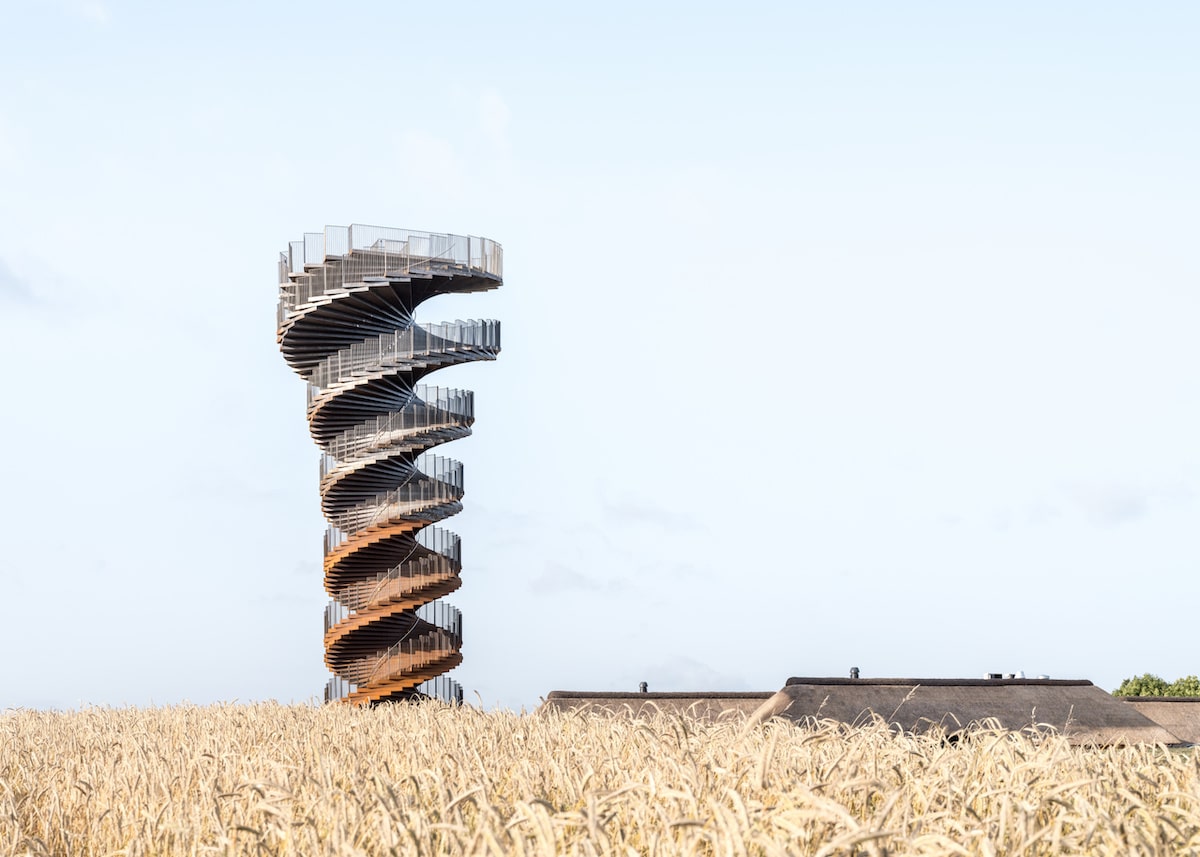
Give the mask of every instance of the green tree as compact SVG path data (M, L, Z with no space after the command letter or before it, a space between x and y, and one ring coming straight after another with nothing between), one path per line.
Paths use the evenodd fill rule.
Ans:
M1159 676L1148 673L1139 676L1125 679L1112 694L1116 696L1134 696L1138 697L1155 696L1166 696L1170 685Z
M1200 697L1200 679L1195 675L1190 675L1177 680L1168 687L1166 695L1170 696L1189 697Z

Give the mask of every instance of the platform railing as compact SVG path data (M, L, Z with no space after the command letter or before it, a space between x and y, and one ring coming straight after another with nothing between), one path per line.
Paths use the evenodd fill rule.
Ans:
M405 565L422 557L443 558L453 564L454 567L461 568L462 559L461 538L455 533L437 526L426 526L412 537L410 548L402 559L390 569L367 579L363 584L369 587L373 587L393 574L402 574L401 570ZM343 591L339 590L335 597L340 600L346 600L342 597ZM348 584L352 587L359 584Z
M414 694L458 705L463 705L463 689L460 683L444 675L440 675L433 679L428 680L417 686Z
M451 531L438 526L428 525L408 536L411 540L411 546L405 556L398 564L402 564L419 555L422 550L442 555L461 566L462 558L461 537ZM334 545L342 543L338 540Z
M434 233L355 224L348 227L328 226L323 233L306 233L302 240L290 242L288 250L281 255L279 270L281 320L286 318L291 309L311 302L316 297L372 281L429 273L470 274L502 278L503 250L497 242L482 237Z
M392 675L410 675L419 674L427 667L459 653L461 638L443 630L435 630L399 642L380 653L348 662L338 668L338 675L361 689L375 681L382 680Z
M463 352L498 352L500 348L500 322L496 320L461 320L454 322L418 325L354 343L336 352L316 365L307 378L309 404L329 386L355 376L393 367L417 357Z
M423 387L417 386L413 400L403 408L357 425L336 436L323 447L320 471L322 479L339 465L369 455L426 432L440 430L468 429L473 420L473 395L467 391Z
M411 636L393 645L389 652L394 655L405 642L411 643L433 633L444 632L461 644L462 630L462 615L460 610L440 599L436 599L421 606L414 611L415 616L434 630L427 628L419 634L410 632ZM332 601L327 610L329 616L338 616L338 609L344 606ZM333 624L347 617L352 613L347 613L333 620ZM413 625L414 630L421 626ZM326 630L332 626L327 624Z
M325 539L325 553L331 552L356 533L375 525L397 520L428 521L439 520L461 509L462 490L443 482L431 480L407 484L343 512L330 516Z
M416 610L417 617L432 626L448 633L460 641L462 636L462 614L459 609L441 599L437 599L423 605Z
M324 694L324 701L327 703L343 699L357 691L357 686L350 682L339 676L335 675L327 681Z
M456 534L443 528L434 526L429 526L419 531L414 540L416 545L426 550L440 554L456 562L462 562L461 538Z
M330 523L348 532L354 531L351 522L367 519L369 523L359 525L358 530L383 518L376 513L390 506L398 507L393 513L402 516L406 507L417 505L436 504L462 499L464 491L461 468L456 475L451 468L441 472L441 477L427 476L423 471L417 472L405 482L339 513L329 516Z
M365 676L363 680L355 682L361 686L370 684L377 679L396 674L403 675L419 674L425 668L450 656L456 655L461 646L461 637L443 630L437 630L417 637L403 640L393 645L383 655L357 661L341 673L348 677L357 677L360 673Z
M434 480L445 483L455 489L460 497L464 490L463 466L458 460L425 452L412 460L411 464L405 466L408 471L395 488L426 480ZM342 463L327 456L322 456L320 469L322 478L335 467ZM377 504L384 495L381 493L368 500L358 503L356 507Z
M416 697L425 697L457 705L463 704L463 689L461 684L445 675L440 675L416 686L411 693ZM357 686L338 676L334 676L326 684L324 699L326 703L340 700L353 694L358 690Z
M327 603L325 614L325 632L334 625L353 616L372 605L391 598L401 598L419 593L423 588L451 580L458 576L459 565L439 555L429 555L407 562L373 578L357 582L339 590L336 598Z

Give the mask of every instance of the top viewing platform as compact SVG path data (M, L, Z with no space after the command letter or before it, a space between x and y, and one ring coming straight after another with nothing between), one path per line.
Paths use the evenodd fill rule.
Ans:
M349 226L327 226L323 232L305 233L302 240L291 242L279 259L280 319L281 324L292 311L325 296L395 279L441 275L462 276L494 280L497 286L502 280L503 251L500 244L487 238L354 224Z

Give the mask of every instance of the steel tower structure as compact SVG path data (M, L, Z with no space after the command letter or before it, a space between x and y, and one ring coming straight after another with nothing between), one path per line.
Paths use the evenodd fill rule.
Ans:
M459 537L432 524L460 511L463 486L461 463L428 453L436 445L469 435L474 418L472 392L432 387L417 383L435 369L470 361L495 359L500 349L500 323L492 320L416 325L414 308L433 295L491 290L502 285L502 248L489 239L358 225L305 234L280 256L277 341L288 364L308 382L308 428L321 450L320 505L328 523L324 546L324 587L332 599L325 613L325 664L335 674L326 687L325 698L363 704L422 696L461 701L461 686L443 674L461 663L461 613L440 599L460 586L461 557Z

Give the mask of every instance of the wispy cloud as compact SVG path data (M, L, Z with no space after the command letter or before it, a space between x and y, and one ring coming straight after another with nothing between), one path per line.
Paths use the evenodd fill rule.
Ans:
M1142 486L1124 483L1105 483L1101 484L1086 484L1070 486L1067 492L1071 501L1091 523L1102 528L1110 529L1144 518L1156 504L1177 504L1191 500L1191 492L1183 485Z
M275 591L268 593L260 593L249 598L249 602L254 605L271 607L276 606L308 606L313 599L297 593L284 591Z
M631 582L624 578L601 579L581 573L555 561L548 561L542 573L530 581L529 589L540 596L574 593L622 592L628 590Z
M0 258L0 302L21 305L35 305L38 300L26 282L20 278Z
M693 530L699 527L692 517L661 506L626 497L615 501L605 500L602 506L606 515L612 521L622 523L638 523L675 531Z
M690 657L680 655L646 667L636 674L626 671L621 680L632 690L639 681L647 681L650 691L744 691L752 689L742 676L721 672L707 664ZM770 690L776 688L752 688L756 690Z

